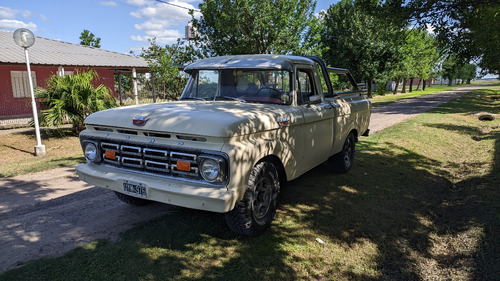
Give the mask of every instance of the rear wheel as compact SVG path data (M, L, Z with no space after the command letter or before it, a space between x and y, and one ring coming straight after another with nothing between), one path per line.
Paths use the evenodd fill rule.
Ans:
M231 230L236 233L247 236L256 236L262 233L270 226L275 214L278 194L279 194L280 184L278 173L276 167L270 162L259 162L253 169L250 175L249 183L243 199L237 203L233 210L225 214L225 218L228 225Z
M355 136L353 132L350 132L345 141L341 152L333 156L333 163L336 171L340 173L346 173L350 170L353 165L355 148Z
M122 201L128 204L136 206L142 206L150 203L151 201L140 198L135 197L120 193L115 191L115 195Z

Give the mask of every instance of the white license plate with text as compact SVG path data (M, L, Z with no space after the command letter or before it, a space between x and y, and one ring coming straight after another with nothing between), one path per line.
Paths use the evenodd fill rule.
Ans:
M130 181L124 181L123 184L123 189L125 193L137 196L144 198L147 198L147 194L146 185L141 183L138 183Z

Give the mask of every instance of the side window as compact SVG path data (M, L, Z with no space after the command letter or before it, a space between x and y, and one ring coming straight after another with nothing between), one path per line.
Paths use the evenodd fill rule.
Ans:
M310 71L304 70L298 70L297 72L296 85L297 92L298 104L303 104L309 102L309 97L310 97L317 94L315 90L314 89L314 81L312 78L312 74Z
M337 92L354 91L353 87L351 83L345 74L338 74L330 72L329 74L332 85L332 88L333 92Z
M315 64L317 71L318 75L320 78L323 94L326 95L328 94L328 89L327 82L325 80L321 66L317 63L315 63Z

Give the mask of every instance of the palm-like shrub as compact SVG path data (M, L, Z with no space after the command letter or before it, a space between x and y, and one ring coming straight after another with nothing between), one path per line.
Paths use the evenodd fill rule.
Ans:
M41 111L40 123L47 126L59 127L66 122L72 123L73 128L73 133L77 134L84 129L84 121L87 116L94 112L115 107L118 105L110 89L102 84L96 87L92 83L92 81L99 78L97 72L93 70L87 71L76 71L74 75L54 76L48 79L47 89L42 89L37 92L37 97L42 99L41 104L45 109Z

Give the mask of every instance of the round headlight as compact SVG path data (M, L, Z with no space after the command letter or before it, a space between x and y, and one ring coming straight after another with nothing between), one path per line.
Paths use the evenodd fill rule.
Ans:
M87 143L85 147L85 156L88 160L92 161L96 160L98 154L97 153L97 148L95 144L93 143Z
M203 178L207 181L212 182L216 180L219 176L221 172L219 162L213 159L207 159L209 158L202 160L201 167L201 174Z

